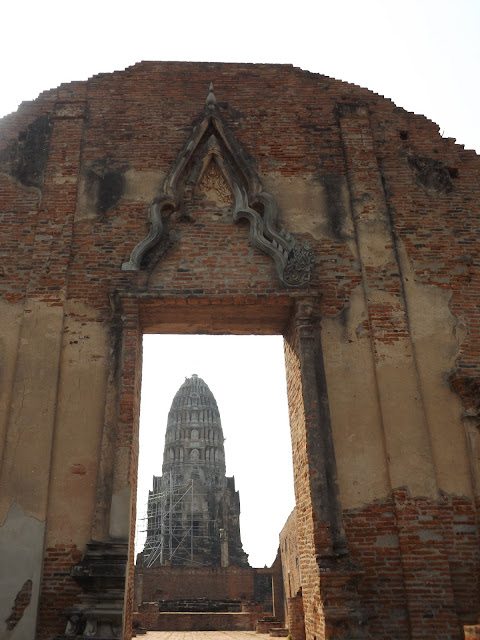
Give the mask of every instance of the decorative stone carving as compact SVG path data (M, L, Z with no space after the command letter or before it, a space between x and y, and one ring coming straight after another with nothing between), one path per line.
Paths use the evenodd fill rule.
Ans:
M412 154L407 157L408 163L414 175L416 182L430 195L449 193L453 189L453 185L448 168L442 164L439 160Z
M149 209L151 227L148 236L139 242L133 250L129 261L122 265L123 271L140 270L144 256L160 241L165 228L164 220L169 212L182 210L185 192L193 189L197 186L206 193L213 192L220 203L232 205L232 216L234 223L245 217L250 223L249 238L252 245L273 259L279 281L284 287L304 287L308 284L314 263L314 251L307 243L300 245L288 231L277 228L277 206L272 195L264 191L261 182L248 157L228 128L219 111L213 91L211 84L202 121L194 130L164 181L163 194L152 202ZM210 132L202 149L201 143Z
M311 270L314 264L314 257L313 250L307 245L303 245L301 246L295 245L287 258L287 262L285 266L283 275L285 282L291 286L302 286L308 284Z
M223 175L215 161L212 160L209 164L199 184L199 189L223 206L233 204L233 198L229 187Z
M83 627L82 621L82 617L75 613L68 618L65 633L66 636L73 636L80 635Z
M59 638L85 638L120 639L122 635L122 625L123 605L128 543L91 541L87 545L87 550L83 561L71 567L71 575L82 587L83 593L78 596L78 604L72 607L64 613L67 619L65 633Z
M87 621L84 633L84 636L89 637L96 637L97 635L98 629L98 625L96 619L92 617L88 618L87 617Z
M136 245L131 254L130 260L122 264L122 270L131 271L136 271L140 269L142 259L151 248L156 245L162 236L164 229L162 218L162 213L169 209L176 208L176 202L167 197L163 196L153 200L149 207L149 218L151 222L150 230L148 235Z
M298 334L301 339L313 339L320 326L320 315L318 311L318 301L314 298L304 298L296 301L295 314L295 321Z

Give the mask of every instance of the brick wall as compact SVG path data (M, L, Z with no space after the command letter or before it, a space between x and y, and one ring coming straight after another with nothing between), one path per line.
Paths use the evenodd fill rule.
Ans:
M302 577L300 569L300 561L298 552L297 529L297 511L294 509L287 520L280 534L280 550L282 565L283 581L283 585L285 596L285 620L291 636L295 640L305 640L305 627L302 588Z
M140 611L134 614L134 624L139 624L142 628L153 631L255 631L259 614L255 613L185 613L178 614L174 613L160 613L152 611Z
M136 573L143 576L143 586L142 601L147 602L152 602L160 600L172 600L201 598L221 600L225 599L254 601L256 569L234 567L216 568L194 568L158 567L149 569L137 568Z
M49 640L65 630L66 620L63 614L73 603L82 590L76 582L70 576L70 567L81 560L82 554L74 546L66 547L56 545L45 550L43 576L41 591L40 612L37 635L39 640Z
M305 632L304 613L302 595L298 595L287 599L288 613L289 611L288 623L289 635L294 640L305 640Z
M101 539L108 535L110 493L130 487L134 496L137 470L140 332L177 328L181 332L284 332L297 509L296 527L300 575L288 560L291 576L301 576L307 638L322 638L342 608L368 624L374 637L459 638L463 624L475 622L478 611L478 528L476 512L480 485L475 452L480 393L480 330L478 296L478 207L480 164L476 154L440 137L437 125L359 87L285 66L151 62L50 90L0 122L1 304L9 307L30 302L63 309L65 327L71 320L100 324L111 334L112 357L105 366L117 363L119 371L110 377L108 421L102 406L93 436L99 449L97 504L85 511L82 531L64 533L71 506L66 498L47 525L48 546L45 551L38 635L46 640L63 629L61 610L72 604L79 590L65 568L85 546L91 530ZM268 190L278 199L280 223L315 250L316 263L309 286L294 294L280 287L271 258L250 245L247 222L233 223L226 203L198 189L185 189L182 211L165 213L163 237L146 257L140 272L122 271L121 266L149 230L148 203L161 192L163 180L201 117L209 82L214 81L219 112ZM327 408L358 400L357 388L345 375L343 388L330 371L359 342L368 346L372 385L380 438L357 435L351 418L352 446L365 466L358 479L345 459L344 427ZM338 342L325 353L333 360L315 400L305 384L305 340L291 316L301 295L313 297L316 316L340 327ZM454 326L441 363L430 356L440 350L426 329L440 318ZM6 471L2 481L2 499L22 505L27 498ZM0 448L14 440L16 425L2 412ZM131 548L125 615L127 636L133 597L133 552ZM406 371L400 385L386 374L384 362L397 359ZM358 291L364 313L353 329L347 322ZM315 384L320 387L320 323L315 330ZM46 472L40 488L45 499L62 481ZM364 484L369 498L353 507L354 483ZM39 415L38 434L64 427ZM370 464L368 455L382 439L383 461ZM66 383L61 369L51 382L52 389ZM438 401L439 389L448 404L448 420ZM398 413L411 405L410 418L399 423ZM322 445L334 442L338 462ZM43 456L61 465L61 451ZM468 438L462 428L462 409L469 421ZM434 295L444 306L422 304ZM414 474L403 470L415 463Z
M298 553L297 532L297 517L296 510L293 510L280 534L280 545L283 575L284 581L284 591L287 598L294 597L302 586Z

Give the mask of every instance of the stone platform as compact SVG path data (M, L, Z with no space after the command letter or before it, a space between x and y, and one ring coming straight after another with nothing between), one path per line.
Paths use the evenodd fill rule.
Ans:
M142 637L148 640L251 640L254 638L258 640L258 635L253 631L168 631L149 631Z
M221 629L225 632L249 631L253 633L255 632L258 615L246 613L200 613L184 612L180 613L170 612L146 612L139 614L134 614L134 624L137 620L142 628L149 630L162 629L169 630L162 633L174 633L172 632L186 633L190 630L198 632L207 631L211 629L217 630Z

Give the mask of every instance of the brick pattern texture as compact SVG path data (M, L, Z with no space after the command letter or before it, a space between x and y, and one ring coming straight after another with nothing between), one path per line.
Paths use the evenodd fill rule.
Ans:
M43 575L41 591L41 605L37 631L38 640L49 640L65 630L66 622L63 612L74 603L76 598L82 591L78 584L70 576L70 567L82 558L81 552L74 546L55 545L54 547L46 548L44 556Z
M330 216L325 233L312 234L301 228L294 231L298 241L308 240L316 255L315 271L305 293L316 294L319 315L334 318L347 306L352 291L363 281L371 292L388 292L399 304L367 302L369 314L360 330L372 340L372 357L378 360L381 348L409 338L409 325L393 242L400 237L420 283L449 291L451 313L465 324L467 333L449 380L472 415L480 406L480 319L478 265L480 162L475 153L440 137L436 124L396 107L391 101L359 87L283 65L144 62L121 72L97 75L85 82L74 82L46 92L0 122L0 230L1 236L0 295L5 304L20 304L30 300L65 308L66 321L70 312L66 302L83 304L83 323L98 322L113 332L113 316L121 317L123 337L118 384L114 487L136 486L142 325L138 299L173 301L184 319L216 300L244 309L247 296L272 304L289 294L279 287L272 259L250 245L247 222L233 223L227 206L198 191L186 193L182 215L171 213L160 243L152 250L140 272L121 271L121 266L149 230L148 199L129 196L129 175L158 176L156 192L200 118L210 81L214 81L219 111L259 174L274 180L321 180ZM350 559L333 562L331 522L321 519L311 489L315 467L307 436L315 427L304 406L298 334L285 326L287 371L294 463L299 569L295 584L302 584L306 637L310 640L342 628L334 622L355 609L349 589L355 589L372 638L447 640L460 638L463 626L477 621L479 560L476 506L467 497L443 495L437 502L413 496L398 487L383 499L343 514ZM50 640L64 629L63 611L74 603L80 589L69 575L69 566L78 560L85 541L65 541L45 550L38 625L38 640ZM345 218L339 184L347 184L360 223L383 207L382 216L391 226L389 257L380 271L361 264L342 228ZM133 603L133 548L131 544L125 613L125 639L129 633ZM360 185L369 184L369 205Z
M225 599L254 601L255 586L254 582L256 570L252 569L235 567L217 568L180 568L167 566L147 569L138 568L137 573L143 575L143 601L150 602L161 600L175 600L201 598L205 598L213 600L221 600Z

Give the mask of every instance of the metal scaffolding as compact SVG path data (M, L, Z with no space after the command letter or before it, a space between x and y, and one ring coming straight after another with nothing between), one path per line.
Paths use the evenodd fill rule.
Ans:
M192 479L187 485L174 485L173 476L171 472L168 476L164 476L162 490L158 493L150 493L149 497L146 518L146 539L143 555L143 563L145 567L150 567L156 564L204 564L195 560L195 552L200 547L204 549L209 547L211 543L210 531L212 522L195 512L195 505L203 499L204 495L197 496L194 492L194 484Z

